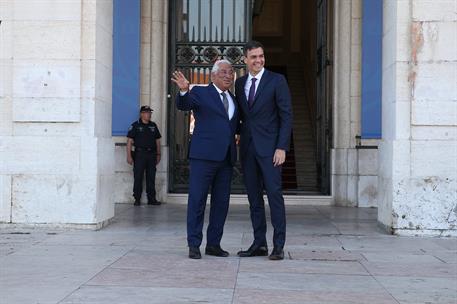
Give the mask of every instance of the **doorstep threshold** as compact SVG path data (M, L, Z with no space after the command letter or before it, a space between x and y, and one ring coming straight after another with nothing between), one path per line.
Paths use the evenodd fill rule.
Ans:
M284 194L285 205L322 206L329 206L333 205L334 200L332 196L324 195L290 195ZM168 203L187 204L188 194L182 193L168 193L166 201ZM232 194L230 197L230 204L240 204L238 205L248 204L247 194ZM266 195L264 195L264 199L267 204L267 200L268 202ZM208 195L208 203L210 200L210 195Z

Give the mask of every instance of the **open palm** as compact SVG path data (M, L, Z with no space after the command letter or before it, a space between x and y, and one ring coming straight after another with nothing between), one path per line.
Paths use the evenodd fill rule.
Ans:
M173 75L171 79L175 84L179 87L180 91L188 91L190 82L187 79L183 74L183 73L179 71L175 71L174 73L173 71Z

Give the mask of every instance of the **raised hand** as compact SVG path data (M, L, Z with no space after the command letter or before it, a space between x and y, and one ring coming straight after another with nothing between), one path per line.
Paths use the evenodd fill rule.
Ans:
M174 71L176 72L173 72L171 80L179 87L180 91L185 92L189 90L189 85L190 83L183 74L183 73L179 71Z

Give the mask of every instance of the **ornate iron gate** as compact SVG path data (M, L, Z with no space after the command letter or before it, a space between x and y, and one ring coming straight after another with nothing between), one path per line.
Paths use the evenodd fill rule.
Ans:
M237 77L245 74L242 49L243 45L251 38L251 16L252 4L251 0L170 0L170 44L169 73L177 69L182 71L193 85L204 85L210 82L210 70L214 62L219 59L228 59L235 68ZM175 98L178 91L174 84L169 83L169 124L168 129L170 147L169 156L169 183L171 192L186 192L188 187L189 163L187 158L190 141L193 129L193 117L191 113L178 111L175 107ZM244 191L241 178L239 164L237 164L234 173L232 192L237 193Z

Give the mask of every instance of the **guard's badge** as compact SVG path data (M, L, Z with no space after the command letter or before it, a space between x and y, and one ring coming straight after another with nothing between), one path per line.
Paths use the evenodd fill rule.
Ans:
M149 128L151 132L154 132L155 131L155 127L154 126L150 126Z
M130 127L129 125L128 131L131 131L133 128L132 124Z

